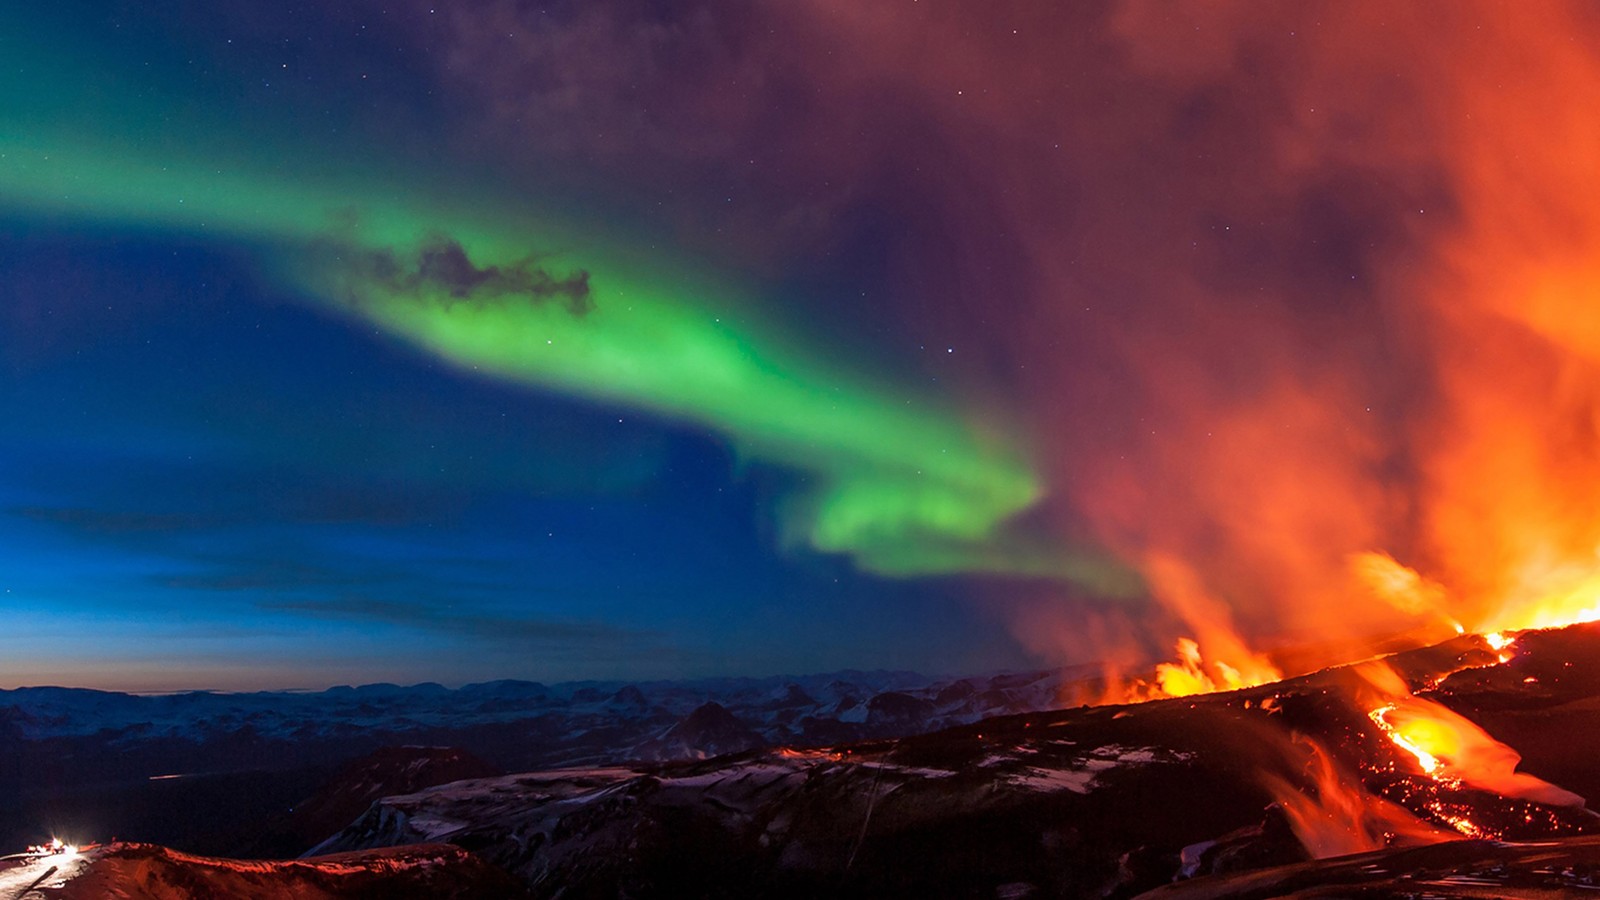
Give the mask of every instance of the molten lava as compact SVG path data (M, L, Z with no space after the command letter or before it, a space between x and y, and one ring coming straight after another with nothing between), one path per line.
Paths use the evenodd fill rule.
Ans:
M1379 662L1363 666L1359 671L1383 702L1367 711L1369 719L1399 748L1413 759L1422 773L1444 784L1463 784L1507 797L1528 800L1553 806L1582 807L1585 798L1536 777L1515 771L1522 759L1519 753L1495 739L1471 721L1436 702L1413 695L1393 669ZM1474 831L1457 826L1471 836Z

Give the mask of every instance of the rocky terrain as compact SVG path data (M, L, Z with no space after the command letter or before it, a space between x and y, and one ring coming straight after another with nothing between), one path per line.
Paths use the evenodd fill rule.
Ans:
M527 894L521 885L457 846L421 845L293 861L245 861L192 856L154 845L120 843L82 851L0 860L0 897L69 900L215 900L219 898L251 898L255 900L354 900L358 898L384 898L388 900L515 900Z
M1379 851L1177 883L1141 895L1141 900L1264 900L1271 898L1386 897L1404 898L1491 898L1495 900L1543 900L1554 897L1592 896L1600 887L1600 837L1592 835L1527 842L1456 840L1420 847Z
M806 677L633 683L584 682L552 685L505 680L450 689L437 685L340 687L321 692L193 693L147 696L62 688L0 690L0 847L24 846L63 832L89 839L118 837L173 845L186 851L229 855L298 853L363 810L364 802L340 822L320 817L311 825L302 806L355 760L388 747L455 747L483 764L453 777L635 760L698 758L770 746L809 746L914 734L1001 714L1055 707L1077 672L1043 672L936 680L911 673L847 671ZM401 793L423 785L396 782L388 788Z
M1352 867L1311 863L1311 858L1412 846L1445 846L1427 858L1431 896L1485 896L1444 892L1435 882L1465 885L1494 861L1485 839L1531 844L1565 840L1580 857L1600 828L1581 796L1600 796L1600 779L1587 742L1600 720L1600 629L1588 626L1524 636L1508 651L1473 636L1393 658L1378 679L1370 667L1347 667L1246 691L1125 706L1052 711L1002 717L922 736L809 750L759 750L706 761L582 768L465 781L383 800L317 850L323 852L442 841L469 848L522 879L539 896L818 896L1127 897L1179 883L1199 896L1227 896L1254 883L1238 873L1277 871L1283 888L1349 880ZM1458 748L1431 770L1388 731L1396 710L1434 710L1442 724L1457 716L1489 726L1482 747L1501 747L1500 756ZM1414 888L1374 877L1376 896L1415 896ZM1545 864L1523 853L1528 872Z

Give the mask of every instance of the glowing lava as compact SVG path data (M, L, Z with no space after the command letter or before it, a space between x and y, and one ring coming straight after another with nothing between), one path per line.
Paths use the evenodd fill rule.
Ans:
M1413 758L1422 773L1445 785L1457 786L1462 784L1511 798L1517 798L1555 806L1580 807L1586 803L1582 797L1529 774L1515 771L1522 757L1510 747L1494 739L1478 725L1439 703L1412 695L1402 679L1387 666L1377 662L1363 667L1361 671L1368 683L1384 697L1384 702L1369 710L1368 717L1394 745ZM1474 832L1458 828L1468 835Z

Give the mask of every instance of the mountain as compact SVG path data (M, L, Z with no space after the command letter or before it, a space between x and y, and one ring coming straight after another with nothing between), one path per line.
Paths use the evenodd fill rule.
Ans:
M51 687L0 690L0 734L6 746L93 747L96 742L117 744L126 760L117 769L146 776L232 768L231 753L297 762L320 757L323 744L370 744L360 750L409 743L465 746L494 763L509 768L591 763L600 758L616 759L710 701L728 710L770 744L789 742L804 731L803 720L845 722L856 726L856 738L885 737L884 727L926 729L970 722L983 716L1051 707L1081 671L1054 671L1004 675L954 682L907 673L853 671L812 676L652 682L579 682L549 686L533 682L503 681L467 685L454 690L430 683L405 687L389 684L337 687L322 692L190 693L151 696ZM886 694L924 699L913 721L896 715L869 725L864 714L848 716L849 709ZM448 735L464 735L465 740L420 740Z
M567 769L460 782L384 799L317 849L326 852L443 841L468 848L523 880L537 896L870 897L892 896L1127 897L1164 888L1173 896L1231 896L1266 878L1288 891L1319 883L1359 885L1359 867L1311 860L1421 845L1438 855L1372 857L1370 896L1440 895L1434 883L1395 887L1396 867L1422 858L1463 896L1503 896L1504 879L1474 894L1463 887L1507 845L1546 845L1550 861L1589 859L1600 821L1582 799L1600 796L1593 738L1600 733L1600 625L1524 634L1509 646L1469 635L1445 644L1248 690L1131 705L1036 712L988 719L929 734L808 749L763 749L707 760ZM1533 851L1504 850L1527 877L1553 877ZM1596 873L1583 867L1555 873L1571 888ZM883 716L914 709L916 704L895 697L879 703Z
M702 759L750 750L767 745L767 740L718 703L709 702L697 708L658 737L640 744L628 754L631 758L645 760Z
M213 900L217 898L250 898L254 900L348 900L378 898L389 900L511 900L526 896L526 890L515 881L457 846L421 845L294 861L244 861L193 856L154 845L121 843L72 854L0 859L0 889L8 898L30 894L64 900Z
M391 795L410 793L430 787L470 778L479 778L501 774L499 769L458 748L405 746L383 748L346 764L311 796L296 804L283 821L280 829L264 828L263 841L254 855L271 856L296 856L353 820L380 798Z
M819 675L647 682L580 682L550 685L523 681L495 681L450 689L436 684L344 686L318 692L191 693L151 696L48 687L0 691L0 848L39 842L58 832L156 842L199 853L230 855L295 852L326 835L286 822L292 808L299 808L353 760L395 746L454 746L502 772L710 755L769 746L810 746L898 736L1055 705L1078 672L1039 672L964 679L933 679L911 673L846 671ZM318 817L315 827L333 830L349 821ZM404 793L424 785L389 783L384 790Z
M0 861L0 889L40 886L62 897L345 896L614 897L1173 897L1544 897L1572 895L1600 883L1600 820L1584 799L1600 796L1600 773L1591 752L1600 733L1600 624L1504 636L1467 635L1450 642L1246 690L1122 706L1047 710L985 718L930 733L819 746L745 749L708 758L654 761L635 751L628 762L463 779L377 799L299 862L240 862L121 843L48 871L42 860ZM834 726L924 722L993 703L1008 690L1040 697L1042 679L1009 676L867 690L843 678L724 691L737 705L703 701L630 748L658 747L663 755L706 754L756 739L790 710L833 711ZM344 769L322 792L350 809L387 790L446 776L467 758L442 748L396 748ZM659 722L657 710L683 708L686 692L584 686L568 694L577 703L632 710ZM366 695L407 696L406 689L384 689Z
M1548 898L1592 896L1600 887L1600 837L1590 835L1528 842L1460 840L1419 847L1377 851L1322 861L1308 862L1174 884L1141 895L1140 900L1258 900L1329 898L1336 896L1430 898L1449 900L1490 897L1499 900L1544 900Z

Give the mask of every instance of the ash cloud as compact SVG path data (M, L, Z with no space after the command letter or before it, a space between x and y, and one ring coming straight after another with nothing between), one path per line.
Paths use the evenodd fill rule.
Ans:
M345 280L384 295L417 299L445 297L450 301L494 301L512 298L540 303L559 303L575 316L586 315L594 306L589 273L582 269L558 276L533 256L506 265L479 265L472 260L463 246L450 237L435 235L411 253L390 248L362 249L346 246L339 249L336 267Z

